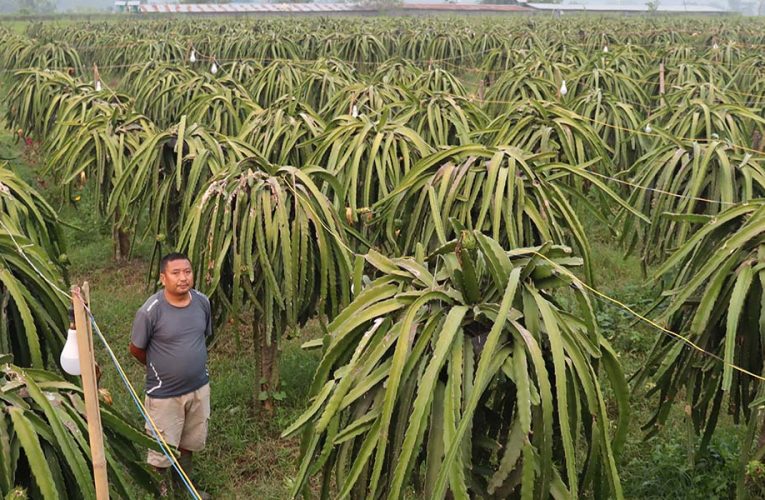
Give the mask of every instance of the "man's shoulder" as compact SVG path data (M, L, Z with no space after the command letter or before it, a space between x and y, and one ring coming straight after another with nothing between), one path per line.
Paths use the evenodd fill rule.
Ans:
M150 315L156 309L160 302L162 297L162 289L156 293L150 296L144 303L138 311L139 314L143 314Z
M205 307L209 309L210 305L210 301L208 297L208 296L201 292L196 289L191 289L192 299L199 299L204 306Z

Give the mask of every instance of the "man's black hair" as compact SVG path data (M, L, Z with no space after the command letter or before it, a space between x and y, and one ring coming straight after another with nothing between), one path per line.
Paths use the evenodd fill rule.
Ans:
M190 261L186 254L179 252L171 252L166 255L161 259L160 264L160 273L164 273L166 269L168 263L173 261L180 260L186 260Z

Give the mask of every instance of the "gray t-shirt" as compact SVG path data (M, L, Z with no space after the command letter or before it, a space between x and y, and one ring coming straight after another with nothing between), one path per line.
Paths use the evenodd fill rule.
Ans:
M132 326L131 341L136 347L146 350L147 354L146 394L151 397L160 398L176 397L196 390L208 383L206 337L212 334L210 301L204 294L191 289L191 301L186 307L176 307L167 302L163 289L151 296L138 311Z

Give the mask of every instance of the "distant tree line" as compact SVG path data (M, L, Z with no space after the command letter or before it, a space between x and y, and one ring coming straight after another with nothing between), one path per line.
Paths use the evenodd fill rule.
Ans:
M0 13L5 14L27 15L42 14L49 14L55 12L56 8L56 4L55 0L0 0Z
M55 0L0 0L0 13L7 14L27 15L40 14L49 14L55 12L56 8L56 4Z

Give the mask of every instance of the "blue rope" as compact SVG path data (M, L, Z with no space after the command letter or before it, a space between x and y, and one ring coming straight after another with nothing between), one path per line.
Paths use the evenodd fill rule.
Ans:
M88 310L88 314L90 318L93 328L102 342L113 363L118 367L118 372L130 395L149 428L155 440L159 445L162 452L169 459L172 466L177 472L189 492L193 498L201 498L187 480L177 464L177 462L159 438L153 424L144 410L137 395L133 389L115 355L98 326L92 313Z
M164 455L169 459L172 466L178 473L187 489L193 498L201 500L201 497L187 478L185 473L177 462L171 451L167 449L155 428L154 424L144 410L143 406L133 388L123 369L106 339L100 330L90 309L85 304L85 309L91 321L92 325L105 347L121 378L143 418L148 425L149 429ZM16 240L13 233L4 222L0 218L0 225L8 234L16 247L17 251L36 272L39 276L63 297L69 298L69 294L63 290L48 278L45 274L40 271L30 259Z

